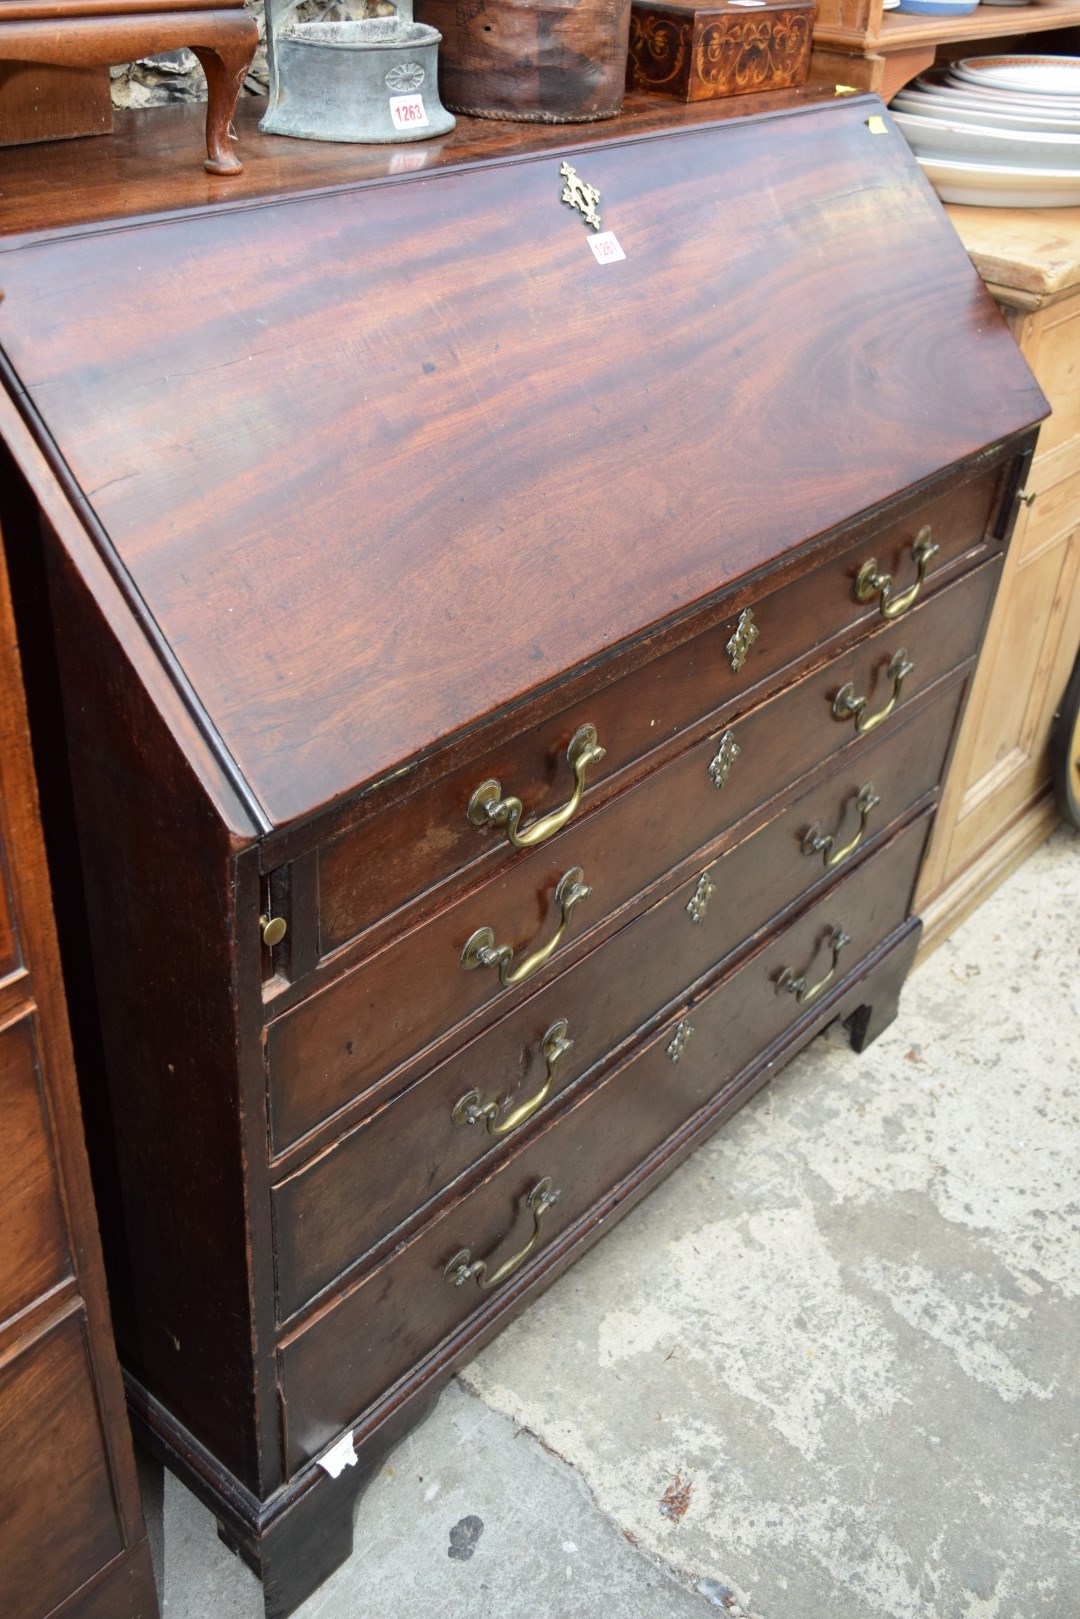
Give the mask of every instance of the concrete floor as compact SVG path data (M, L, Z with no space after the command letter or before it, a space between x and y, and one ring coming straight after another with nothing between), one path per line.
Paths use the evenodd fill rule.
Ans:
M502 1619L703 1619L716 1608L736 1619L1080 1619L1080 839L1060 831L908 980L898 1022L860 1059L833 1033L818 1040L460 1375L428 1421L399 1448L359 1504L355 1557L298 1611L297 1619ZM217 1541L212 1520L175 1481L146 1466L143 1480L165 1619L258 1619L258 1583Z

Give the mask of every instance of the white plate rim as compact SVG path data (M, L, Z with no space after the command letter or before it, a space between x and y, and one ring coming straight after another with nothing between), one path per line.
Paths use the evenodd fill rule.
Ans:
M952 63L949 71L970 82L1000 89L1018 89L1025 94L1054 97L1062 96L1080 99L1080 58L1072 56L1017 54L963 58ZM1071 68L1070 78L1075 78L1076 87L1062 88L1032 80L1032 75L1040 66L1049 69Z
M1080 115L1074 119L1056 118L1040 118L1032 114L1012 112L992 106L976 106L970 103L935 100L931 102L907 89L898 92L890 104L890 108L916 116L932 118L948 117L956 121L970 120L987 126L1022 132L1029 130L1036 133L1080 135Z
M942 120L927 120L903 113L893 113L896 125L917 157L929 157L942 161L957 161L1003 167L1030 169L1040 175L1070 173L1080 182L1080 138L1074 137L1070 146L1062 147L1064 137L1026 136L1018 132L994 130Z

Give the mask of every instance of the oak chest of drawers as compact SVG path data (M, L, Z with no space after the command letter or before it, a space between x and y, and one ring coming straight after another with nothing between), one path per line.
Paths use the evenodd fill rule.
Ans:
M842 1016L859 1049L890 1019L919 934L910 899L1044 401L901 139L876 133L875 101L750 103L749 112L649 110L597 131L460 130L400 175L392 153L337 156L316 188L23 236L0 253L6 444L39 505L64 700L104 1057L84 1062L88 1100L111 1119L114 1163L99 1166L122 1354L135 1415L263 1577L269 1612L284 1615L349 1551L355 1489L458 1364L823 1025ZM594 256L576 182L593 188L622 257Z

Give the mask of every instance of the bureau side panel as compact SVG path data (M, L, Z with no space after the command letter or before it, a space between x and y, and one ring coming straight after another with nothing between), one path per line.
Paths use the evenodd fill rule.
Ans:
M245 1176L241 1003L234 952L234 919L244 862L77 573L48 530L45 550L62 690L86 909L87 965L96 978L96 1027L85 1018L77 1031L86 1108L94 1134L95 1172L122 1363L241 1481L257 1492L264 1481L257 1416L256 1319ZM276 1464L276 1442L268 1443L271 1472Z

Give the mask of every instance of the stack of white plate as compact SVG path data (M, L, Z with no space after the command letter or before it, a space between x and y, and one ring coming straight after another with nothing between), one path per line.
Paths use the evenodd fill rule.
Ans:
M984 206L1044 207L1080 205L1080 57L1000 55L965 59L919 78L899 92L891 103L892 114L943 201Z

